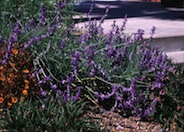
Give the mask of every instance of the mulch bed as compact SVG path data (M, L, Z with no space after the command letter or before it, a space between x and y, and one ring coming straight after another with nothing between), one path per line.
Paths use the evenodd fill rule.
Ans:
M100 127L101 125L101 129L106 128L107 132L161 132L164 130L162 129L163 125L161 123L153 121L142 121L137 117L132 116L130 117L124 117L119 114L120 113L112 112L98 113L91 112L89 111L86 116L88 116L97 121L101 120ZM175 123L173 122L170 127L171 127L169 131L169 129L167 129L163 132L176 132L176 130Z

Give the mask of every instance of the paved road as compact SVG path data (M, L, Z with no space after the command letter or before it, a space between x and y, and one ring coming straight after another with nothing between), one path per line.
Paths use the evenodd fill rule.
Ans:
M106 1L102 0L104 1L97 1L94 7L94 9L91 15L92 19L99 19L104 15L105 9L108 4L110 5L110 10L108 14L107 18L102 25L104 29L104 33L107 33L111 28L113 21L116 21L117 24L121 26L122 22L122 18L126 15L128 16L128 21L126 27L126 33L135 33L138 29L142 29L145 30L145 38L149 37L149 33L150 33L152 27L155 26L157 30L156 29L156 33L154 36L155 40L154 38L151 44L160 46L163 51L167 53L169 57L173 58L173 60L177 63L184 63L184 8L166 8L162 7L160 3L143 2L127 1L118 0L114 1ZM76 7L76 11L80 12L80 13L84 14L88 12L90 8L92 3L88 1L89 2L85 2L79 3L81 4ZM85 18L87 19L83 19L84 23L81 23L78 24L79 27L84 27L84 24L89 19Z
M140 2L133 0L135 1L116 0L110 1L104 0L100 0L102 1L98 1L94 2L96 3L92 12L93 18L97 19L101 17L104 13L105 12L105 8L109 3L110 7L110 10L108 14L107 18L121 18L125 16L126 15L128 15L129 19L131 17L149 17L163 19L172 19L170 20L177 19L183 19L184 21L184 8L166 8L162 7L160 3L154 2ZM87 2L82 2L77 6L76 7L76 11L83 13L87 13L89 10L91 6L92 2L90 1L85 1Z
M113 21L117 21L117 24L121 25L122 23L122 19L126 14L128 17L127 28L127 32L136 32L139 28L145 30L147 34L145 35L149 35L149 32L154 25L157 29L155 37L180 36L184 36L184 8L166 8L162 7L160 3L149 2L121 1L123 0L110 1L106 1L102 0L104 1L98 1L94 2L96 3L92 12L91 17L94 19L100 19L104 14L106 7L109 3L110 9L106 20L103 25L104 27L104 31L107 32L109 31L113 22ZM80 3L80 5L76 7L76 11L77 11L84 14L88 12L92 4L92 2L89 1ZM87 21L89 19L85 18L87 19L83 19L83 21Z

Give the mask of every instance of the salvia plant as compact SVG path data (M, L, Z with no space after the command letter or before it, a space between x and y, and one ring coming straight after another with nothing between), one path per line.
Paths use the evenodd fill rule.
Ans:
M136 32L129 35L124 32L127 20L126 16L119 27L114 20L111 26L111 30L104 34L102 25L108 13L110 6L107 7L103 17L98 21L89 21L85 26L85 32L81 34L80 29L77 28L72 18L74 14L73 9L71 6L72 1L62 1L58 0L54 7L49 7L42 3L38 15L23 22L19 20L13 23L14 27L12 33L7 41L0 36L1 49L0 56L1 67L0 71L2 75L1 80L3 88L8 94L1 91L0 99L1 104L6 98L10 100L15 94L20 96L26 91L25 87L34 87L30 93L36 93L46 101L53 96L58 97L67 102L74 102L81 99L91 101L92 104L99 106L101 111L107 110L118 111L127 116L131 115L135 115L142 119L156 118L165 124L164 129L168 127L171 121L176 121L179 127L179 129L183 127L184 121L182 120L183 116L183 90L184 78L182 72L178 70L177 66L172 63L165 54L160 51L158 47L152 47L149 43L153 37L156 27L151 28L149 41L144 39L144 30L140 29ZM9 83L13 80L17 82L17 79L21 81L16 86L22 86L14 92L5 88L6 84L11 87L14 83ZM19 53L23 55L23 60L17 60ZM9 68L7 75L4 71L5 67ZM16 97L12 102L18 102ZM92 13L92 6L88 14ZM3 77L8 79L3 80ZM7 94L9 98L5 97Z

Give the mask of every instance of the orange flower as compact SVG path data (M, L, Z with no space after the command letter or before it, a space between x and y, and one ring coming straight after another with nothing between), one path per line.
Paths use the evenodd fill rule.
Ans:
M5 81L6 79L4 75L0 77L0 81Z
M8 107L11 107L12 105L12 103L8 102Z
M7 78L8 83L12 83L12 82L11 78Z
M22 92L25 96L26 94L27 96L28 92L27 90L23 90Z
M12 49L12 53L16 55L18 54L18 50L16 49Z
M0 104L4 102L4 98L0 97Z
M11 72L9 76L10 78L14 77L14 74L12 73Z
M11 97L11 101L12 103L16 103L18 100L18 98L16 97Z
M24 88L27 89L29 89L29 85L27 83Z
M0 70L3 70L5 68L2 66L0 66Z
M29 73L29 71L30 70L26 69L21 72L25 73Z
M25 84L29 84L29 80L26 80L25 78L24 82Z

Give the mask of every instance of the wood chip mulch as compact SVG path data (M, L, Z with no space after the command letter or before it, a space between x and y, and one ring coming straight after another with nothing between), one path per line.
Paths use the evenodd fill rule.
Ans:
M161 132L163 131L162 127L164 127L159 122L151 121L147 122L143 121L141 121L136 117L128 117L130 118L123 117L119 114L114 112L98 113L98 114L92 112L88 112L86 116L88 116L95 120L96 121L101 120L100 127L101 125L101 129L106 128L106 131L109 132ZM174 126L174 124L169 131L167 128L164 132L176 132Z

